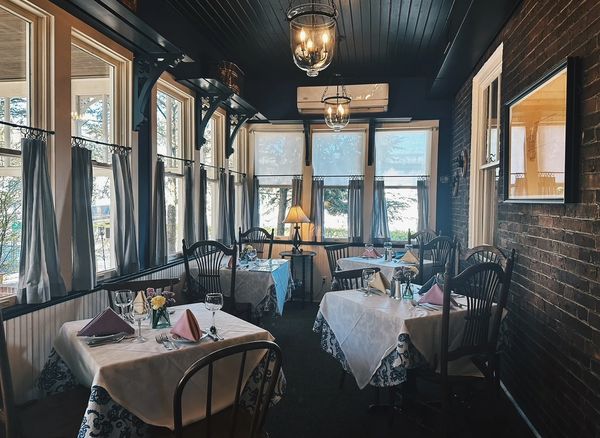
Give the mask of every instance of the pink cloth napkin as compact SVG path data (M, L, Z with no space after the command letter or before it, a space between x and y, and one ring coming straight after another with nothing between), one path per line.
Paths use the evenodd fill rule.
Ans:
M365 250L362 255L362 257L371 258L379 258L381 257L379 253L373 248L374 249Z
M444 294L442 290L438 284L434 284L419 300L419 303L427 303L437 305L443 305L443 300Z
M192 341L198 341L201 337L203 333L199 326L197 319L189 309L186 309L186 311L181 317L175 325L170 331L173 334L177 335L182 338Z
M121 333L134 334L134 328L126 322L110 308L107 308L95 317L78 332L77 336L103 336Z

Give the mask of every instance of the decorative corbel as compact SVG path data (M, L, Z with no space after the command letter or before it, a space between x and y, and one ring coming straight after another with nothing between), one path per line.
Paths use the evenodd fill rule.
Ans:
M196 149L200 150L202 146L207 142L204 136L205 130L211 118L220 105L228 99L234 92L230 93L208 93L202 96L198 99L196 99L196 121L197 125L196 130Z
M227 111L226 124L226 144L225 155L227 159L234 153L233 145L236 137L240 129L246 121L252 118L257 113L232 113L229 111Z
M150 104L152 89L155 84L162 73L170 67L174 67L184 58L183 54L160 53L162 54L136 54L134 58L134 65L133 72L134 76L133 85L133 130L138 131L149 119Z

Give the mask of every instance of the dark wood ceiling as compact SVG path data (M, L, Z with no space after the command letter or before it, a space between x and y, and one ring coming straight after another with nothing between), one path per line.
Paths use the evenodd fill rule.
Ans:
M449 38L450 17L454 5L466 3L460 0L334 0L338 13L338 32L342 39L331 70L350 76L363 75L432 76L440 63ZM191 23L193 27L221 52L226 59L238 63L248 76L275 76L297 71L291 58L288 25L284 17L290 3L286 0L169 0L169 4Z

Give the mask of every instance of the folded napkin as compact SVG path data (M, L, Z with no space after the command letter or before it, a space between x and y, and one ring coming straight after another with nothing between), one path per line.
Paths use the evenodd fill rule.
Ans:
M434 284L429 290L429 291L422 295L418 302L421 304L425 303L443 306L443 301L444 293L438 284Z
M433 276L424 284L421 287L420 292L419 290L420 295L422 295L429 291L434 285L439 284L437 281L437 277L435 276Z
M415 264L419 263L419 261L417 257L410 251L408 251L401 257L400 261L409 264Z
M77 334L79 336L103 336L121 333L134 334L134 328L126 322L116 313L111 308L107 308L96 316L81 329Z
M369 258L379 258L381 257L379 253L373 248L374 249L365 250L362 255L362 257Z
M199 326L197 319L188 308L185 312L173 327L170 331L173 334L177 335L182 338L192 341L198 341L201 337L203 333Z
M370 288L376 289L384 293L385 294L386 292L387 294L386 289L390 289L390 284L387 278L379 272L376 272L370 284Z

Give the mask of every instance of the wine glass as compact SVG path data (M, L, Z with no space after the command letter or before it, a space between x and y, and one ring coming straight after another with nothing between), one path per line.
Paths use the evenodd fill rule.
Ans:
M143 292L139 292L137 297L133 300L132 307L131 315L134 321L137 321L138 325L138 335L133 342L142 343L148 340L142 336L141 327L142 321L148 319L150 316L151 309L150 305Z
M391 261L392 259L392 243L391 241L387 241L383 243L384 253L384 257L386 261Z
M216 334L217 332L215 321L215 313L223 307L223 295L220 293L207 293L205 299L205 305L206 309L212 312L212 324L210 328L210 333Z
M255 248L253 248L248 251L248 258L251 264L253 264L257 257L257 252Z
M113 302L120 310L121 317L126 320L131 322L131 318L129 312L129 308L135 297L135 293L130 290L117 290L113 292Z
M366 285L364 295L369 297L370 293L370 284L372 281L375 274L375 270L370 268L362 270L362 274L363 284Z

